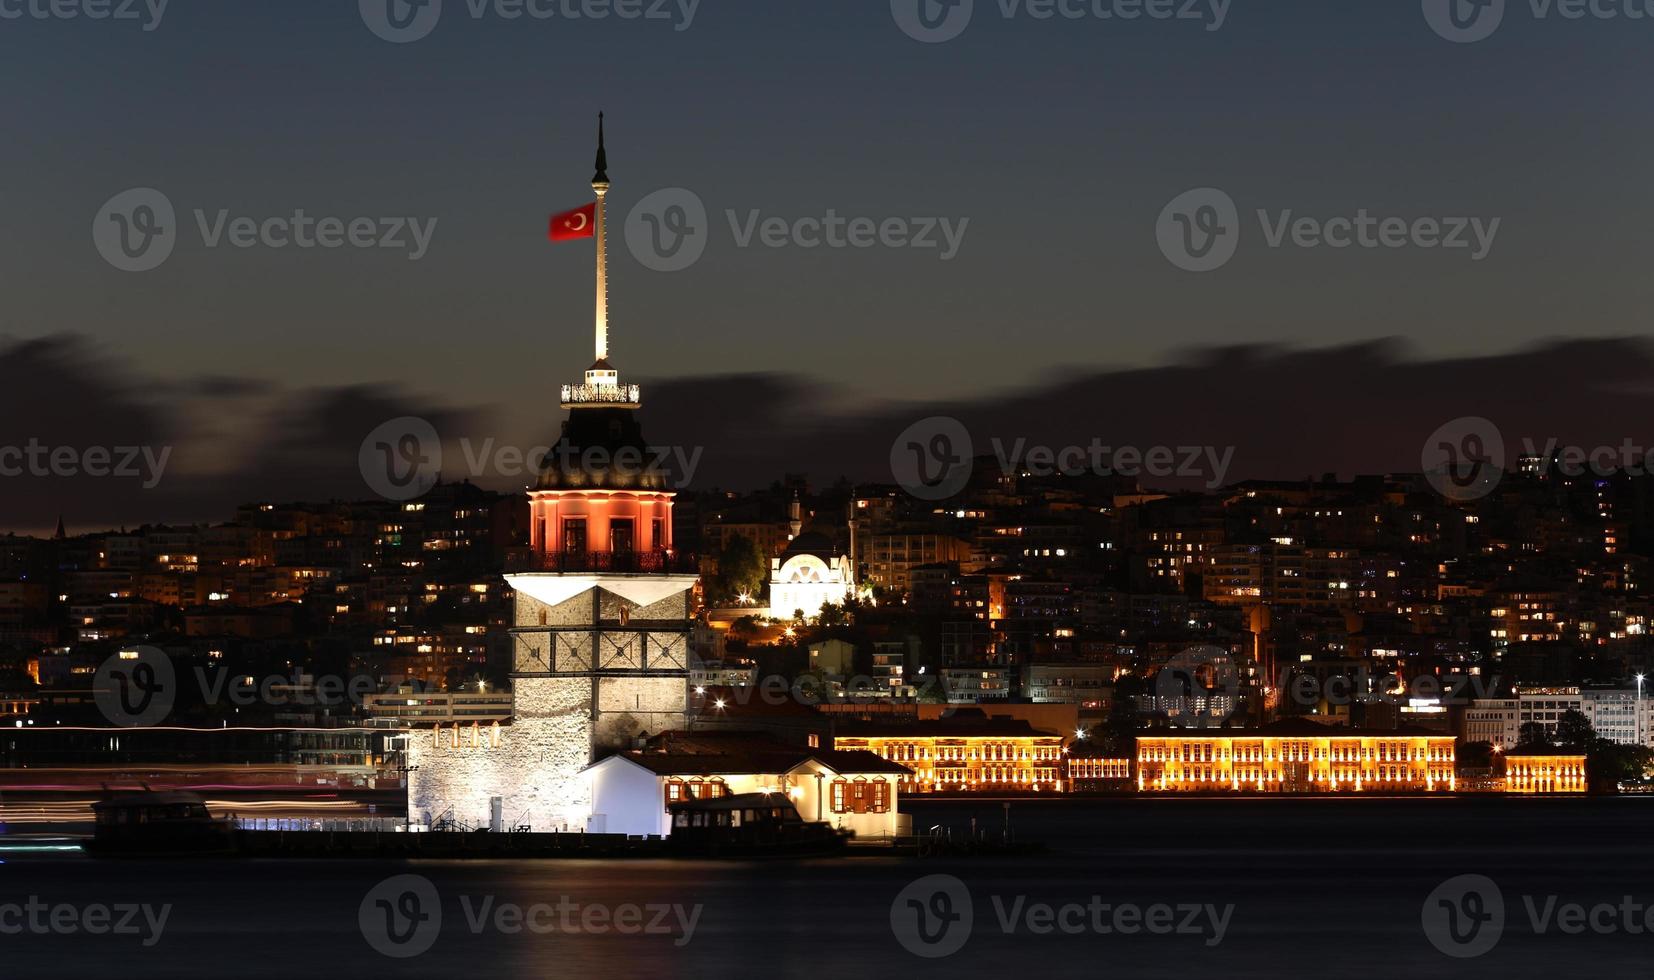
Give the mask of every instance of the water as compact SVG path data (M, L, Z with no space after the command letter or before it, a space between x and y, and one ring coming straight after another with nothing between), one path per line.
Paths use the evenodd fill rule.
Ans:
M1584 903L1654 902L1649 826L1654 798L1555 800L1477 799L1216 799L1017 802L1009 815L1018 838L1045 840L1050 850L1033 858L911 861L885 857L776 862L620 862L96 861L63 851L0 853L0 906L38 899L83 913L88 904L173 906L157 944L145 949L142 936L67 934L67 930L0 935L0 968L7 977L85 976L110 972L131 977L793 976L808 977L1048 976L1241 977L1321 972L1351 977L1536 976L1642 968L1654 953L1654 935L1535 934L1521 896ZM999 920L1006 909L1093 902L1234 907L1220 943L1205 935L1035 934L1024 919L1006 935ZM1426 896L1445 880L1469 872L1494 879L1508 908L1498 945L1477 959L1453 959L1435 949L1420 923ZM919 959L900 944L892 930L892 902L915 878L953 874L967 887L974 914L961 951L940 959ZM387 959L365 938L359 912L369 891L391 876L420 875L434 887L443 923L421 934L410 917L395 919L430 949L409 959ZM919 828L937 823L999 834L1006 816L998 802L904 802ZM663 913L660 935L562 930L591 907L639 906L640 925ZM475 927L466 914L503 905L549 908L545 933L502 931L493 917ZM386 913L370 903L369 928L384 936ZM384 894L393 910L414 911L394 888ZM671 906L693 916L689 938ZM0 907L1 930L19 921Z

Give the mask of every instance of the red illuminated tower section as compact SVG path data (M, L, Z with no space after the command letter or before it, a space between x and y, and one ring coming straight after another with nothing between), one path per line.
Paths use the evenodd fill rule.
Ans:
M597 196L594 225L596 254L595 359L581 384L563 386L561 402L568 415L559 440L530 494L532 543L545 571L668 572L674 567L671 512L673 495L643 436L636 414L640 406L640 386L622 383L608 356L606 201L610 187L601 115L594 187Z

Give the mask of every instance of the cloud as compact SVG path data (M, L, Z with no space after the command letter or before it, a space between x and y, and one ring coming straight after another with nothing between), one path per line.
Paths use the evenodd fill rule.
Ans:
M862 483L888 483L891 441L913 421L948 414L965 424L979 453L990 452L992 440L1054 446L1206 446L1235 449L1231 480L1417 471L1425 439L1446 421L1465 416L1486 416L1500 427L1511 455L1554 438L1573 445L1654 445L1654 351L1642 340L1559 340L1522 351L1444 360L1416 360L1394 339L1319 350L1260 345L1191 351L1162 366L1069 372L1021 390L947 401L854 400L848 391L793 373L663 379L646 383L642 416L646 436L657 445L704 448L694 487L752 488L797 472L821 485L843 476ZM366 499L371 495L356 466L361 439L379 423L404 415L423 417L448 438L543 423L540 405L457 408L383 384L289 390L265 383L210 376L163 385L96 354L84 340L62 335L0 347L0 446L171 446L172 462L161 485L145 491L136 480L86 477L0 477L6 529L36 531L53 527L60 512L75 530L144 522L229 520L238 504L261 500ZM523 479L483 480L485 486L521 487ZM465 477L456 451L447 478ZM946 372L941 359L913 370Z

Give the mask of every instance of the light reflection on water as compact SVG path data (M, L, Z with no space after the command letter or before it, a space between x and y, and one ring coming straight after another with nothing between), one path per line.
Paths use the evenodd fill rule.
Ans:
M1050 850L1033 858L913 861L883 857L781 862L481 862L275 861L105 862L54 853L8 852L0 869L0 903L26 901L173 904L161 944L147 951L127 937L0 935L5 976L59 976L117 968L124 977L476 976L942 976L1095 975L1188 977L1192 972L1274 977L1312 967L1360 977L1467 976L1467 965L1444 958L1423 939L1418 921L1423 897L1448 876L1474 872L1496 878L1514 906L1519 893L1559 894L1570 901L1654 900L1647 827L1654 811L1646 800L1200 800L1015 802L1010 821L1019 838L1043 840ZM1215 949L1191 937L1002 934L993 902L995 898L1036 902L1234 903L1233 924ZM465 915L487 896L500 903L704 907L687 946L676 935L502 934L490 925L475 933ZM923 874L958 875L975 899L975 928L960 954L931 962L912 957L892 938L889 906L902 887ZM1591 962L1598 970L1647 963L1654 936L1535 937L1517 915L1500 946L1468 967L1474 975L1543 976ZM408 961L387 960L367 945L357 920L368 889L389 876L410 873L428 877L441 895L443 926L429 952ZM1006 815L998 802L919 802L914 822L999 833Z

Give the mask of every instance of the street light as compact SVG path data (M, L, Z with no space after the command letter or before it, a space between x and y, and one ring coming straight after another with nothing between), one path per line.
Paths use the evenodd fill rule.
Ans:
M1641 736L1639 740L1646 746L1648 740L1647 733L1643 732L1645 715L1643 703L1643 686L1645 678L1645 673L1637 673L1635 677L1637 684L1637 701L1635 709L1637 725Z

